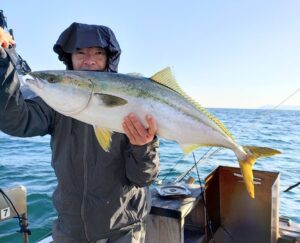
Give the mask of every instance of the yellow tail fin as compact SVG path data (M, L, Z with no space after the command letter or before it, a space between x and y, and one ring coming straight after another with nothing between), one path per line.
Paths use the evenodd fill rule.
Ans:
M277 154L281 154L281 152L277 150L269 148L263 147L247 146L243 146L243 148L247 154L246 158L242 160L239 160L239 163L241 171L243 175L246 188L251 198L255 197L254 189L253 174L252 167L255 162L257 158L263 157L267 157L272 156Z

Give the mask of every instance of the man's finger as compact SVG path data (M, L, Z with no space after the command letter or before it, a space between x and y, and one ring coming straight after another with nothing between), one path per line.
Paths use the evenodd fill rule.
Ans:
M11 45L15 45L15 42L10 34L6 32L1 28L0 29L0 45L4 48L8 48L10 44Z
M8 42L4 41L1 46L4 48L8 48L9 46Z
M151 115L147 115L146 118L147 122L149 126L148 132L150 136L154 136L156 134L157 130L157 125L155 120Z
M137 116L132 113L128 115L130 116L129 117L134 130L137 132L137 136L144 137L148 136L147 135L147 131L144 127L140 120L139 120Z
M122 124L124 131L127 136L129 140L132 144L136 143L135 137L134 136L131 132L131 131L128 127L126 122L123 122Z
M130 115L126 117L125 118L124 120L126 124L128 129L133 137L137 138L138 136L139 138L139 134L135 126L134 127L134 123L131 118Z

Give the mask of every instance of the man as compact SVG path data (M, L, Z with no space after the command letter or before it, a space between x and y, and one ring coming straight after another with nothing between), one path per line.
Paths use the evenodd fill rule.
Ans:
M3 48L0 49L0 129L4 132L13 136L25 137L51 134L52 164L59 183L53 195L54 205L58 213L58 218L53 225L53 237L56 242L143 242L144 236L143 221L150 209L150 197L147 187L157 177L159 169L158 148L158 142L155 134L157 129L155 120L149 114L146 118L149 128L144 127L135 114L129 114L124 118L123 127L126 134L114 133L111 148L109 153L102 150L98 143L92 126L62 115L51 108L39 97L28 99L23 97L18 89L11 99L9 93L11 83L18 78ZM53 48L60 60L66 64L67 69L76 70L87 70L117 72L121 50L113 32L108 27L102 26L73 23L60 36ZM8 34L0 30L0 41L2 48L14 43Z

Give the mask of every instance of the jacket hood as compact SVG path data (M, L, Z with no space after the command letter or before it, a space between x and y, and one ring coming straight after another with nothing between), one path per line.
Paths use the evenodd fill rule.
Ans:
M100 47L106 49L108 53L108 62L107 71L112 72L117 72L120 58L121 50L118 42L112 30L106 26L98 25L93 25L78 23L72 23L66 30L62 32L53 48L54 52L58 54L59 61L63 61L69 71L73 69L71 59L71 53L75 52L77 48Z

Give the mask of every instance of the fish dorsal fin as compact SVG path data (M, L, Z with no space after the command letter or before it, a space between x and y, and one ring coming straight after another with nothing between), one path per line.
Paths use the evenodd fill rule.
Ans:
M178 84L174 76L171 71L170 67L168 67L155 74L151 77L149 78L152 80L167 87L180 94L183 96L187 95L185 93Z
M210 119L228 136L234 141L235 141L233 137L230 133L225 127L219 119L218 119L214 116L206 109L200 105L197 101L192 98L187 94L185 92L178 84L174 76L171 71L170 67L168 67L153 75L153 76L149 78L154 81L167 87L176 92L186 99L189 102L195 106L198 110L202 112Z
M113 132L108 129L95 126L94 127L95 134L99 144L103 149L104 151L109 152L110 146L111 146L112 136Z

